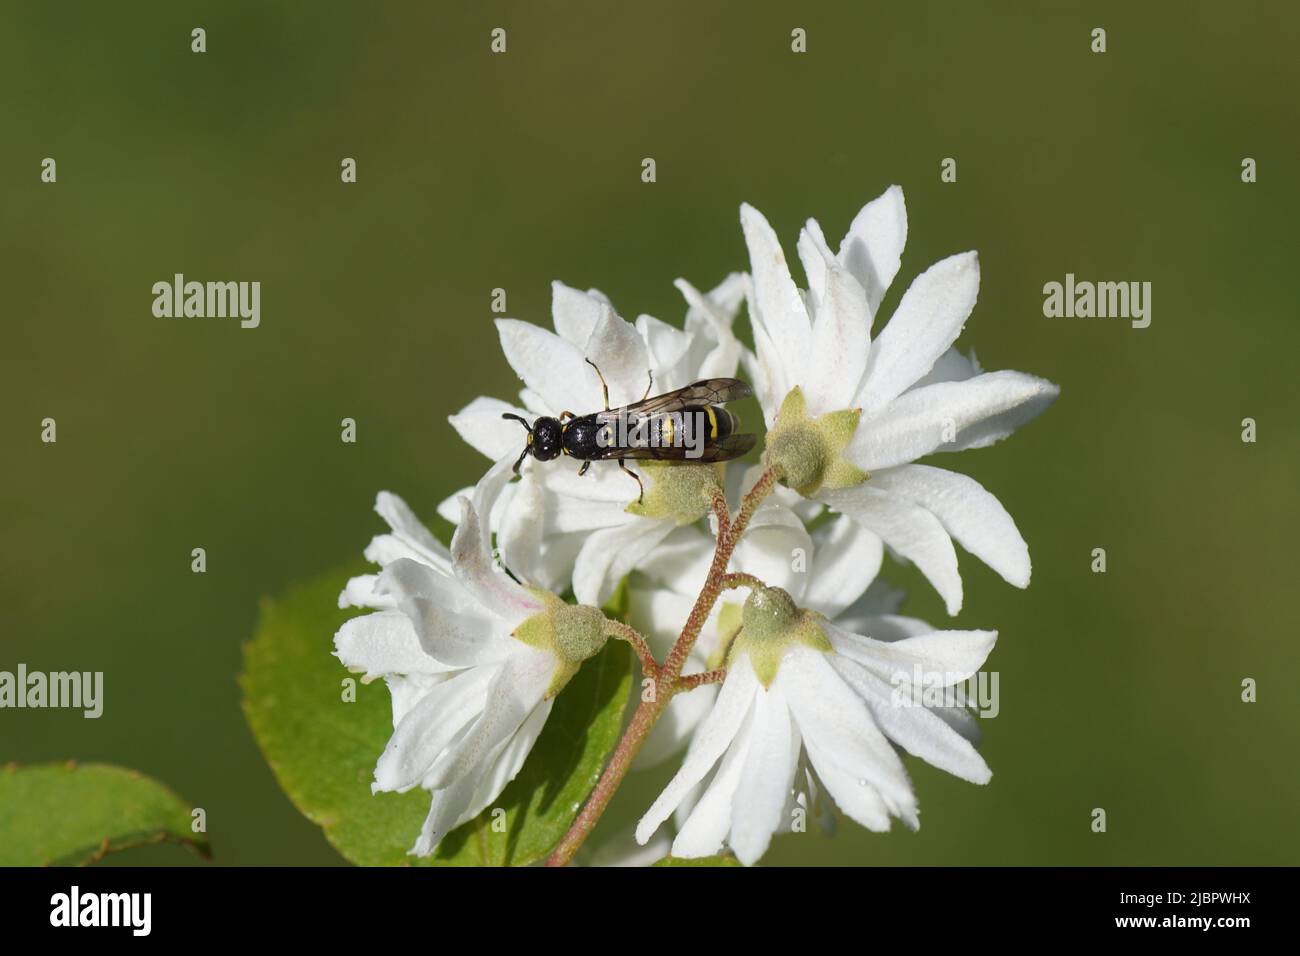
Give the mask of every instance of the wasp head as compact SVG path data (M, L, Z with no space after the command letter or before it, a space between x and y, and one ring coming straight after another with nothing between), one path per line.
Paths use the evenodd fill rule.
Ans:
M545 416L537 418L531 426L523 417L506 412L502 418L518 421L528 432L526 444L514 466L515 474L519 474L523 460L530 454L542 461L552 460L561 453L563 440L563 428L558 419Z

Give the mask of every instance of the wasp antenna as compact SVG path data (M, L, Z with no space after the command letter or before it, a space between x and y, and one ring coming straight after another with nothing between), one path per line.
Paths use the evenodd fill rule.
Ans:
M526 447L514 464L513 469L513 473L517 476L521 475L520 469L525 458L529 452L529 447Z
M516 414L510 413L503 413L502 416L503 419L518 421L531 435L532 432L532 427L524 418Z

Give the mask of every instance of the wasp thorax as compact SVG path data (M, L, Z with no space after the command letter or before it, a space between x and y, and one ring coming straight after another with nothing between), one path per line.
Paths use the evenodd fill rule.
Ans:
M847 409L826 413L815 419L809 417L803 392L797 385L784 399L773 427L769 433L764 458L767 465L778 470L784 483L806 497L813 496L818 490L851 487L868 479L868 474L845 459L843 453L856 432L861 413L861 409Z
M788 591L775 587L758 587L752 591L742 610L740 630L731 647L729 663L742 653L747 654L757 676L765 686L770 686L786 653L794 647L802 646L829 653L832 647L821 626L823 618L814 612L799 608Z

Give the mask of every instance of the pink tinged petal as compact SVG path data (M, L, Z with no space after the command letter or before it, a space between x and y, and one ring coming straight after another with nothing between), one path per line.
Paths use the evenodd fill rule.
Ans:
M894 314L873 343L858 404L870 414L883 408L927 373L957 338L974 308L979 288L979 267L976 252L967 252L941 260L916 278L903 296Z
M552 314L555 330L564 339L581 350L585 346L608 303L601 298L568 286L555 280L552 284Z
M752 708L728 748L717 770L688 813L680 816L680 829L672 845L672 854L687 859L710 856L719 852L733 822L733 806L752 740L753 714Z
M870 311L874 315L899 269L907 235L907 219L903 193L900 187L893 185L880 196L863 207L851 224L838 252L839 260L859 282L866 291Z
M821 499L832 508L848 516L876 534L892 549L904 558L915 563L944 599L949 614L956 614L962 605L962 582L958 572L956 554L949 534L933 514L901 497L873 487L874 481L856 487L822 492Z
M884 548L882 540L876 533L845 516L839 516L817 528L813 535L814 553L807 575L808 581L801 600L803 606L834 618L861 596L876 577L882 564Z
M353 618L343 624L334 637L335 655L350 670L363 673L366 680L387 674L439 673L450 669L447 664L431 656L425 649L410 619L397 610L385 610Z
M898 755L874 723L865 704L836 672L823 652L801 648L787 653L782 661L773 685L781 688L820 775L824 763L817 760L818 751L831 761L835 768L867 786L876 788L892 812L906 820L914 819L916 803L909 779Z
M883 641L850 632L834 623L827 623L825 629L835 651L861 665L881 679L892 684L913 683L918 671L923 680L937 686L951 686L967 679L979 670L996 642L997 631L937 631L893 641Z
M580 414L592 401L591 383L596 382L595 375L583 360L583 354L579 347L544 329L518 320L501 319L496 322L505 356L520 378L555 413L566 409Z
M921 465L907 465L878 472L872 476L872 483L881 489L918 504L936 516L950 535L967 550L982 560L1014 586L1025 589L1030 582L1031 567L1028 549L1013 520L997 499L972 478L942 469Z
M517 456L526 443L527 433L517 421L502 419L504 413L515 414L530 420L533 416L529 411L500 400L488 397L478 397L457 414L449 417L449 422L461 438L482 454L494 461L512 453Z
M818 308L812 334L809 368L817 371L805 385L809 416L817 417L825 413L858 406L855 399L868 367L869 353L876 354L869 340L871 316L864 291L858 281L832 259L828 259L826 266L825 291Z
M891 825L889 808L875 788L841 770L825 751L805 740L805 747L814 768L816 778L830 797L843 813L860 825L874 832L887 832Z
M754 297L752 317L764 333L763 339L756 336L760 357L767 367L770 384L780 392L774 399L779 402L790 388L804 381L804 363L807 357L811 331L806 306L790 274L783 251L773 230L761 213L747 204L741 206L741 221L750 256Z
M397 726L375 768L372 792L405 791L418 785L436 761L470 724L477 719L486 701L488 688L496 673L496 668L480 667L461 671L430 689L420 701L408 711Z
M747 655L741 655L729 670L710 713L700 725L680 769L638 823L636 831L637 842L644 845L676 808L704 778L735 739L751 707L759 685Z
M772 836L786 819L784 811L791 794L801 741L794 730L787 705L779 688L774 687L757 692L753 711L751 737L738 790L733 800L730 844L738 859L747 866L756 863L767 850Z
M982 374L962 382L942 382L905 392L877 414L863 417L845 456L869 473L908 463L936 451L983 447L1009 435L1014 428L1040 413L1059 393L1059 388L1048 381L1019 372L1003 371Z
M612 308L605 306L585 346L584 355L598 367L608 386L610 407L617 407L637 401L645 394L649 379L650 365L645 342L634 326L617 316ZM588 395L584 405L568 409L580 414L601 409L603 405L600 378L591 366L584 364Z
M479 603L482 608L495 615L512 628L528 616L540 610L541 602L496 567L492 555L490 526L481 518L490 515L497 498L511 477L511 459L504 458L493 466L475 488L473 504L461 498L461 520L452 538L451 551L454 571L459 582Z
M621 579L638 565L675 527L669 522L646 518L636 518L625 524L592 532L584 542L575 562L573 576L573 591L579 603L600 607L609 600Z
M421 785L430 790L443 789L466 777L474 778L475 784L471 796L483 774L487 773L502 747L522 726L535 709L541 705L558 662L554 655L514 641L510 653L492 677L478 719L446 749L421 780Z
M501 621L482 609L458 610L450 598L464 598L454 593L457 588L454 581L411 559L399 559L384 570L379 583L380 592L392 595L400 612L410 620L425 652L443 664L455 667L464 667L500 659L508 647L507 629Z
M909 695L896 696L892 687L855 663L845 658L831 658L836 670L865 701L874 719L888 737L909 753L940 769L972 783L985 784L991 779L992 773L986 762L970 743L926 707L912 701Z

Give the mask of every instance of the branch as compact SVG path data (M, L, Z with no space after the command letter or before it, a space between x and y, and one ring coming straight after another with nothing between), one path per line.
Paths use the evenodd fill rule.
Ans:
M648 644L642 635L634 628L622 622L606 619L605 632L608 636L625 641L631 645L639 660L644 675L658 680L660 669Z

